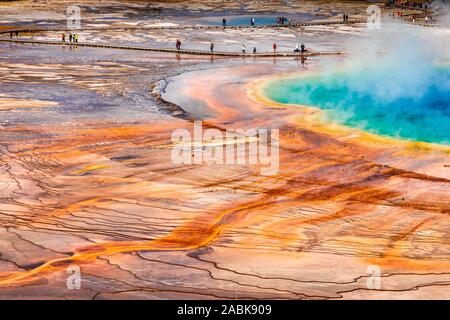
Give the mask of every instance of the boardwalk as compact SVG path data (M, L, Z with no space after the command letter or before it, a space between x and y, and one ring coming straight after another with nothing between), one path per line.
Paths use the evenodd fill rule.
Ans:
M83 47L90 47L103 48L127 50L134 50L156 52L161 52L182 54L215 56L232 57L306 57L324 55L339 55L343 53L336 51L317 52L313 51L304 53L284 52L275 52L277 53L269 52L252 53L230 52L219 51L214 52L203 50L183 49L179 50L175 49L163 48L139 47L135 46L125 46L105 44L83 43L71 44L67 42L55 41L20 40L8 39L0 39L0 42L23 44L51 45L60 46Z
M367 21L363 19L355 19L347 22L339 21L333 20L335 21L318 21L302 23L293 23L290 25L281 25L277 24L271 25L249 26L225 26L197 25L164 26L146 26L148 27L130 26L105 27L95 28L81 28L76 31L117 31L140 30L194 30L227 29L254 29L277 28L295 28L311 26L330 25L336 25L349 24L364 23ZM18 29L10 28L12 29L0 30L0 34L5 33L13 32L17 31L23 33L48 32L66 32L73 31L72 29L64 28L16 28Z

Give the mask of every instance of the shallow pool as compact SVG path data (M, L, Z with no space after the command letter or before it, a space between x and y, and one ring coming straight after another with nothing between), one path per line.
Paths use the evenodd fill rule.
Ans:
M200 18L194 20L199 24L214 25L222 25L223 21L221 20L225 17L227 26L250 26L252 16L255 20L255 26L266 25L277 25L277 16L283 16L297 22L302 21L308 21L312 19L316 19L319 17L308 14L299 14L291 15L293 14L273 13L275 14L259 15L246 15L224 16L219 16Z

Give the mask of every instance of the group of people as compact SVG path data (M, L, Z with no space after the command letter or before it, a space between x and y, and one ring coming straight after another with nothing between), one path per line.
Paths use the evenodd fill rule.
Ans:
M302 53L302 54L306 52L307 52L307 50L303 42L300 47L299 49L299 42L298 44L297 42L296 47L294 51L294 53Z
M14 35L15 35L15 36L17 40L19 36L19 32L17 31L11 31L10 34L10 38L12 39Z
M344 13L343 16L343 22L345 23L349 21L349 15Z
M242 46L242 53L245 54L246 52L246 46L244 43ZM254 46L252 51L254 55L257 51L255 46Z
M295 50L294 48L294 53L303 53L307 52L306 46L305 46L303 42L299 47L299 43L297 43L296 46ZM274 53L276 53L277 48L277 44L275 43L273 43L272 48ZM246 52L246 46L244 43L242 46L242 53L245 54ZM252 53L253 51L254 55L257 51L256 52L256 48L254 45Z
M398 12L393 12L389 13L389 16L393 18L403 19L403 12L401 11L396 11ZM433 20L427 15L425 15L424 20L425 24L427 24L431 22ZM412 20L411 20L413 24L415 24L418 18L420 18L420 14L419 17L417 17L416 15L412 15Z
M68 37L69 43L78 43L79 35L77 33L71 34L73 33L69 33ZM61 40L64 44L66 41L66 37L65 33L62 33L61 36Z
M401 11L397 11L399 12L394 12L390 13L390 16L394 18L396 17L399 18L403 18L403 12Z
M291 19L283 16L280 16L276 18L277 24L283 24L283 25L287 23L288 24L290 25L291 23Z
M245 54L246 52L246 46L244 43L242 46L242 53ZM253 49L253 53L256 53L256 48L254 45Z
M427 16L426 15L424 19L425 23L426 24L427 24L431 22L431 18L430 18ZM416 16L413 15L412 22L412 23L416 23Z
M296 48L294 49L294 53L303 53L307 52L305 45L302 43L300 46L298 42L296 45ZM181 50L181 42L178 38L176 41L176 48L177 50ZM210 45L210 52L213 53L215 48L215 46L214 42L211 42ZM272 48L274 53L276 53L277 48L277 44L275 43L273 43ZM244 43L242 46L242 53L245 54L246 52L246 46ZM257 52L256 48L254 45L252 52L255 53ZM65 41L64 38L64 34L63 37L63 41Z
M286 24L290 25L291 23L291 19L284 16L278 16L280 17L276 17L276 20L277 24ZM256 21L254 17L251 17L250 20L250 24L251 26L255 26L256 25ZM227 26L227 20L228 19L224 18L222 20L222 25L223 27Z

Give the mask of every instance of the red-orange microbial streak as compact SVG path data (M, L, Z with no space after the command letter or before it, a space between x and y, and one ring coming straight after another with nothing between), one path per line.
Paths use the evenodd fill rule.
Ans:
M246 212L244 211L252 205L243 205L239 207L225 210L216 216L208 223L204 217L193 221L185 226L176 229L165 237L147 242L115 242L103 243L84 247L77 249L75 254L70 257L51 260L36 268L29 271L17 272L0 277L0 286L9 286L25 284L32 282L49 273L64 269L72 264L76 264L80 265L94 261L97 257L138 251L183 251L195 249L206 246L217 238L223 228L233 220L233 217L223 224L224 220L228 215Z

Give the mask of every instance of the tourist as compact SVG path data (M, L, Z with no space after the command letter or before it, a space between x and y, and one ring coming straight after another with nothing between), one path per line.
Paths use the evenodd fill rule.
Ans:
M13 36L13 32L10 32L10 37L12 40Z
M226 25L226 20L227 19L223 18L222 23L223 27L227 26Z
M181 49L181 42L178 38L176 41L176 49L179 50Z
M425 24L428 24L428 16L425 16Z
M19 37L19 31L16 31L15 34L17 40Z
M72 43L73 36L72 33L69 33L69 43Z
M306 51L305 46L302 42L301 47L301 53L305 53L307 50Z
M251 19L251 26L255 26L255 20L253 16Z
M290 17L288 20L288 18L284 16L279 16L281 17L277 17L277 24L281 24L283 25L287 23L285 22L289 22L290 25Z
M253 50L253 54L257 53L256 52L256 47L254 47Z
M289 18L288 21L288 25L291 26L291 18Z
M65 42L65 33L62 33L61 35L61 39L64 44Z
M242 53L245 54L246 52L246 47L244 43L242 46Z
M210 47L210 51L213 52L214 50L214 44L215 43L211 42Z
M299 46L299 42L298 44L297 42L296 47L294 51L294 53L299 53L300 51Z
M276 53L277 46L276 43L273 43L273 47L272 45L274 53Z
M78 43L78 35L76 32L73 36L74 43Z

